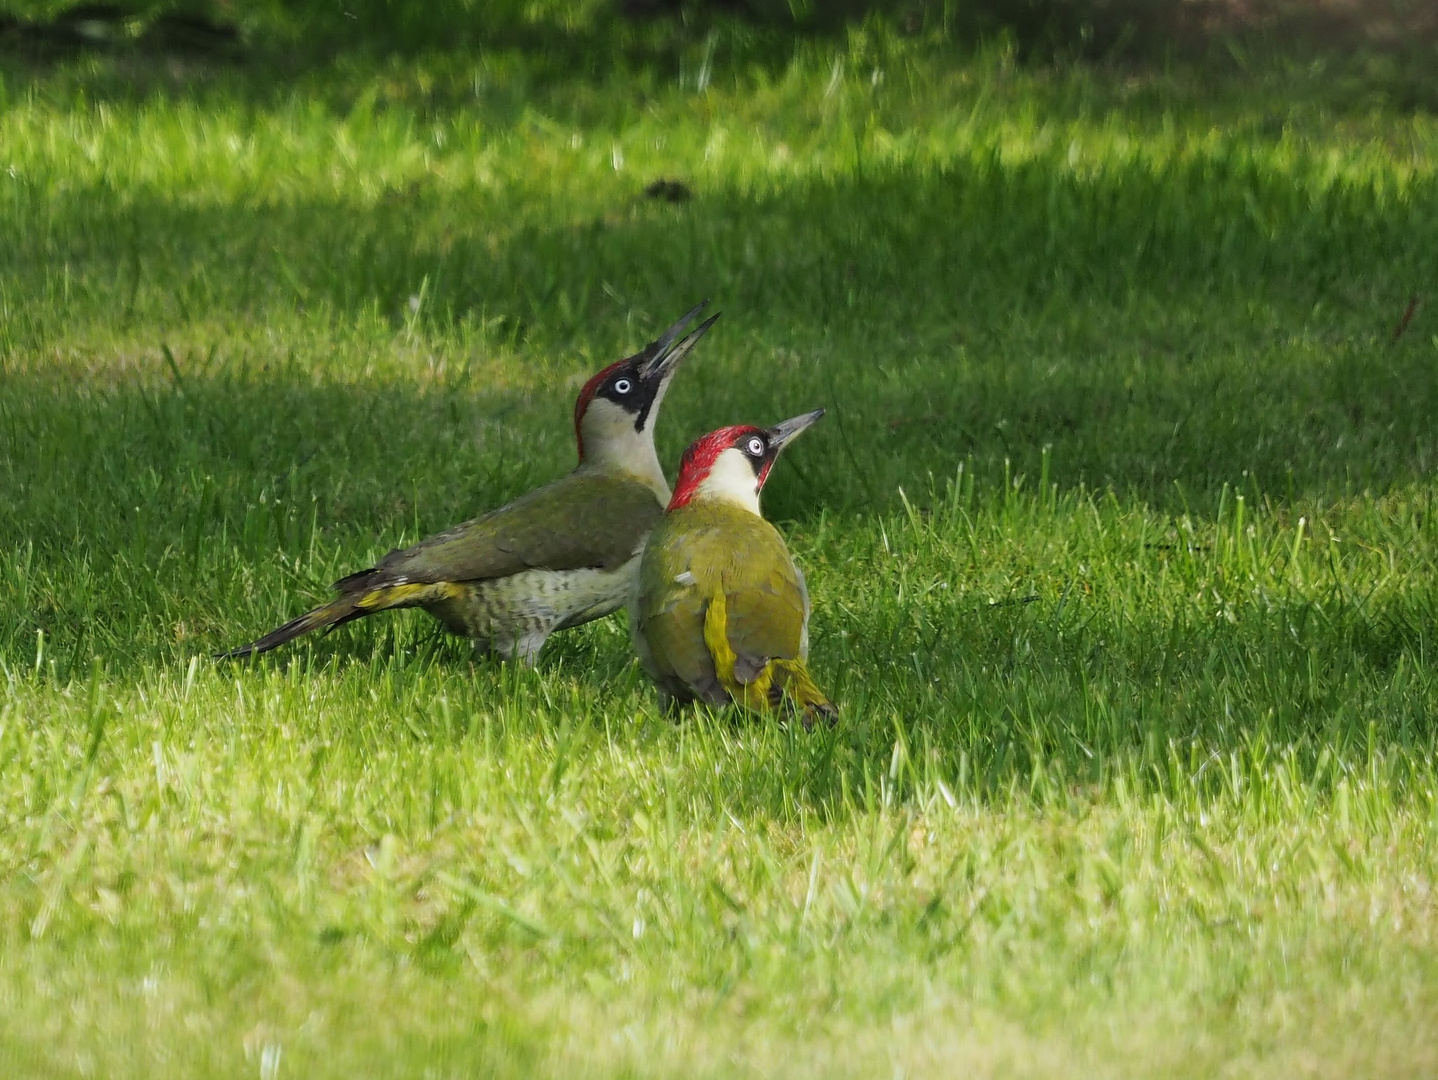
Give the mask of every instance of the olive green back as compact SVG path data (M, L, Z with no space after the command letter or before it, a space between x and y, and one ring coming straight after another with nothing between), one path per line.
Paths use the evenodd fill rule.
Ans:
M725 699L716 680L713 660L704 641L704 616L712 597L722 589L727 605L727 636L741 666L755 669L771 658L803 659L807 650L808 597L804 581L778 531L760 516L716 501L698 500L668 514L654 530L644 551L634 612L636 636L642 639L641 655L655 680L680 699L696 697L717 702Z
M571 570L590 568L615 569L631 559L649 532L663 517L663 506L653 488L627 474L577 470L490 513L437 534L409 548L391 552L374 568L383 579L426 583L478 581L506 577L528 569Z

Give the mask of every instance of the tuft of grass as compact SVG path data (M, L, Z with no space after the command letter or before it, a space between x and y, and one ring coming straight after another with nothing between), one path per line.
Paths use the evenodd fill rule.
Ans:
M577 23L568 67L502 36L487 49L168 66L137 73L125 54L4 70L0 88L0 972L0 1046L12 1075L828 1076L965 1072L997 1076L1423 1075L1435 1072L1435 664L1438 126L1357 68L1250 57L1243 77L1216 85L1212 68L1020 67L1007 47L968 54L870 22L839 36L776 43L743 26L672 44L671 63L605 57ZM832 415L783 460L767 493L814 594L813 670L844 711L838 728L810 733L721 714L661 717L617 617L560 635L533 673L481 662L417 613L366 621L251 665L208 660L323 596L334 578L557 475L573 460L567 413L578 381L707 295L726 313L675 384L658 427L665 461L710 427L826 406ZM694 198L674 205L642 195L657 178L682 181ZM1372 94L1339 94L1334 70Z

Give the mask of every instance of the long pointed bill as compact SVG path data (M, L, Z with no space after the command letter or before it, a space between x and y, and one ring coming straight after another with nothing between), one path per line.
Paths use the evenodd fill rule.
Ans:
M644 351L649 354L642 362L639 369L640 378L647 381L666 377L673 372L684 357L720 316L717 312L686 335L685 330L707 305L707 300L694 308L673 325L657 340Z
M793 439L825 415L825 410L821 408L813 411L781 422L768 429L767 434L769 438L771 454L775 456Z

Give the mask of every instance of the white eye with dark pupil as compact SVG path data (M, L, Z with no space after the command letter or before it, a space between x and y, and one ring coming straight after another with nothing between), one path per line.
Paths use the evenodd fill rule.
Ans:
M613 388L616 393L623 394L627 394L630 390L632 386L631 381L626 378L622 378L613 383Z
M751 456L758 457L762 456L765 448L762 440L756 436L749 439L747 446L747 451Z

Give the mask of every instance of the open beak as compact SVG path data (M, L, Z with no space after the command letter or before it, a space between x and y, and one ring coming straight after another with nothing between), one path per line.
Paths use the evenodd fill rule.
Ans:
M666 379L672 374L684 357L719 317L717 313L701 323L690 332L685 334L686 329L708 304L707 299L695 307L674 324L658 339L646 348L638 370L639 377L647 382L657 379Z
M793 439L825 415L825 410L821 408L781 422L768 429L767 434L769 438L771 453L776 456Z

